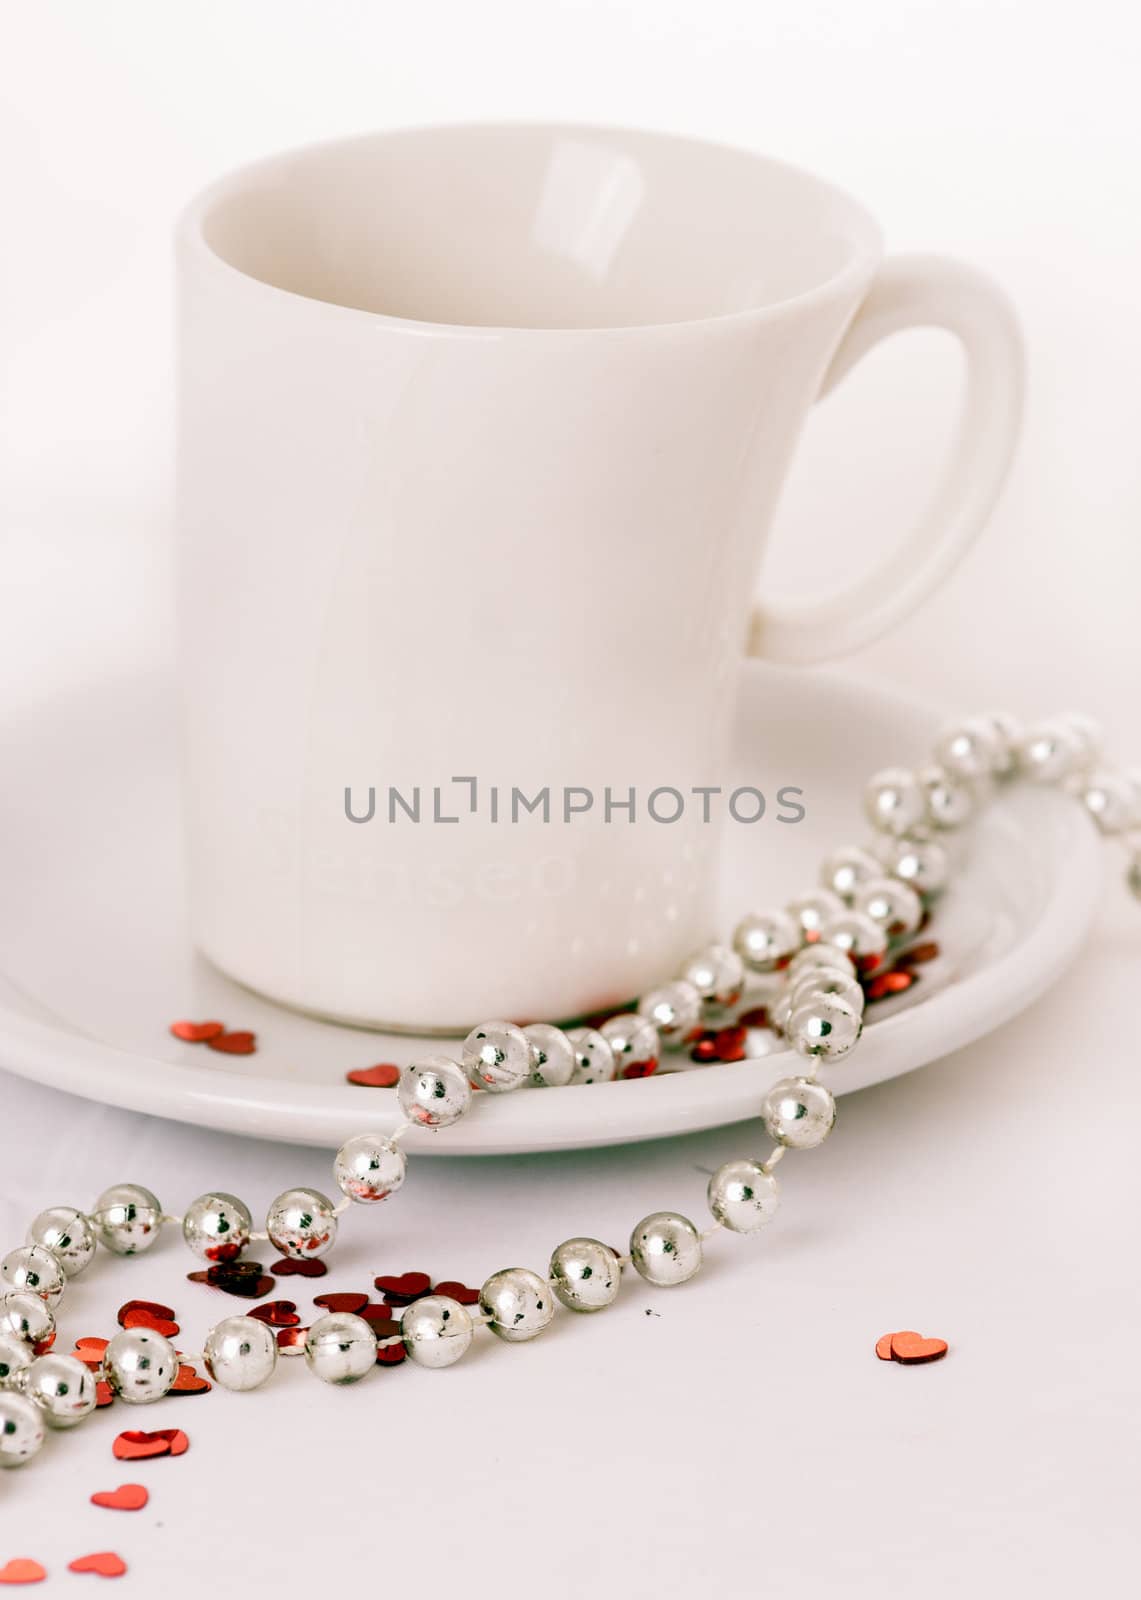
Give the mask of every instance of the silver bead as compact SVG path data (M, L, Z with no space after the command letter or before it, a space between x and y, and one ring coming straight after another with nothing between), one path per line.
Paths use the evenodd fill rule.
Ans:
M864 914L854 911L849 911L827 923L822 931L822 943L834 945L851 958L859 972L866 973L873 972L881 965L888 946L887 934L880 925Z
M911 887L922 896L933 896L945 887L949 874L947 851L937 841L917 838L885 839L877 853L886 872Z
M89 1220L84 1213L73 1207L57 1206L41 1212L34 1220L28 1232L28 1242L46 1248L56 1256L68 1278L77 1275L91 1260L95 1252L95 1237Z
M1077 740L1078 748L1078 763L1080 768L1088 768L1100 760L1104 742L1104 735L1100 724L1094 719L1083 713L1067 712L1059 719Z
M103 1364L107 1380L115 1392L123 1401L133 1404L147 1404L160 1399L169 1392L177 1376L179 1363L175 1348L168 1339L152 1330L141 1328L123 1329L111 1339L104 1353Z
M954 829L969 821L975 809L975 793L970 785L954 778L941 767L931 765L921 769L918 775L925 795L926 821L930 826L940 829Z
M792 1014L794 999L794 992L791 986L785 986L768 1009L768 1022L773 1031L782 1036L786 1031Z
M537 1023L524 1027L523 1032L528 1042L531 1055L531 1084L536 1087L563 1087L572 1081L576 1063L574 1048L565 1032L551 1024Z
M862 885L854 898L852 909L869 917L883 928L890 939L899 939L917 931L923 919L923 907L919 895L911 886L894 877L886 877L867 881Z
M807 946L794 957L787 970L786 978L788 985L793 985L805 974L816 970L845 971L852 977L856 977L856 966L848 952L824 939ZM842 909L840 916L846 915Z
M609 1045L613 1054L617 1076L624 1079L647 1076L653 1073L658 1064L661 1046L657 1031L652 1023L635 1013L623 1013L604 1022L599 1030Z
M62 1264L52 1252L40 1245L24 1245L10 1251L0 1262L0 1294L27 1293L36 1295L53 1307L60 1301L66 1281Z
M841 913L845 908L845 903L833 889L821 888L801 894L788 904L788 912L798 923L803 936L816 936L824 922Z
M744 985L745 971L743 961L736 951L725 945L715 943L703 947L688 959L681 973L683 979L694 986L702 1000L724 1008L733 1006L740 998Z
M252 1216L247 1206L238 1198L225 1192L211 1192L198 1197L189 1206L183 1218L182 1229L184 1241L191 1251L200 1258L209 1262L224 1262L236 1259L248 1243L252 1229Z
M156 1242L161 1230L163 1212L161 1204L153 1193L141 1185L121 1184L112 1187L101 1194L89 1214L97 1239L114 1254L125 1256L142 1253Z
M699 1026L702 1013L702 999L695 985L683 978L666 983L649 992L639 1001L638 1013L654 1026L662 1042L676 1046L683 1044Z
M862 1015L865 1004L865 994L859 982L848 973L839 969L818 968L805 973L789 987L790 1013L805 1002L826 997L837 998Z
M820 995L801 1001L794 1007L785 1031L795 1050L803 1056L832 1061L840 1060L854 1048L859 1039L862 1027L862 1013L837 997Z
M21 1391L38 1406L50 1428L65 1429L77 1425L95 1409L97 1397L95 1376L82 1361L64 1354L48 1353L34 1360L21 1377Z
M563 1306L575 1312L589 1313L608 1307L616 1298L620 1287L621 1269L617 1256L611 1248L594 1239L579 1237L562 1242L553 1252L548 1271L554 1294Z
M825 888L831 891L847 902L855 892L861 882L880 875L882 870L880 863L871 851L857 846L845 846L833 852L824 862L821 871L821 881Z
M394 1141L379 1134L361 1133L348 1140L337 1153L334 1164L334 1175L339 1188L351 1201L367 1204L383 1200L400 1188L405 1179L407 1162L404 1153Z
M463 1066L472 1084L495 1093L515 1090L526 1083L532 1073L532 1058L529 1044L522 1029L508 1022L494 1021L479 1025L469 1033L462 1046Z
M672 1286L685 1282L696 1274L702 1264L703 1245L700 1233L691 1221L678 1213L660 1211L646 1217L634 1228L630 1240L629 1253L634 1267L645 1280L657 1286Z
M283 1192L272 1203L267 1214L266 1229L270 1242L282 1255L296 1259L305 1259L324 1256L334 1246L337 1230L337 1219L333 1202L316 1190L304 1187L296 1187Z
M822 1143L834 1125L836 1110L834 1098L824 1086L812 1079L800 1077L784 1079L773 1085L766 1096L762 1110L766 1131L775 1142L792 1149L810 1149Z
M1018 746L1023 736L1022 725L1009 712L994 711L983 714L981 721L990 729L996 752L992 771L996 777L1008 777L1016 770Z
M779 1207L779 1188L776 1179L755 1160L743 1158L728 1161L714 1173L710 1180L707 1193L710 1210L715 1220L733 1232L749 1233L757 1230L773 1219Z
M312 1324L306 1335L304 1350L306 1362L313 1373L329 1384L345 1384L354 1382L365 1376L376 1364L377 1340L372 1328L366 1320L354 1314L342 1312L325 1315Z
M1105 771L1096 771L1070 780L1069 787L1084 806L1104 836L1115 836L1127 831L1137 824L1138 795L1129 780L1118 774Z
M223 1388L237 1392L252 1390L267 1381L275 1370L278 1354L277 1340L273 1329L259 1319L242 1315L235 1315L224 1319L211 1328L204 1343L203 1358L207 1373Z
M0 1388L15 1381L24 1370L30 1366L34 1358L30 1347L24 1340L9 1333L2 1333L0 1337Z
M433 1368L447 1367L460 1359L471 1345L474 1330L471 1316L463 1305L447 1296L430 1295L416 1301L406 1309L401 1320L401 1329L407 1355L422 1366Z
M56 1329L55 1319L49 1305L37 1295L21 1292L7 1295L0 1299L0 1334L23 1342L37 1355L46 1351L54 1340Z
M998 732L986 718L966 718L945 728L937 739L934 752L935 761L952 777L969 782L997 774L1001 769L1003 751Z
M554 1303L551 1288L544 1278L527 1268L509 1268L498 1271L486 1280L480 1292L480 1310L489 1320L490 1331L506 1342L523 1342L538 1336L550 1323L554 1314Z
M20 1466L38 1452L44 1442L45 1428L43 1416L38 1407L25 1397L11 1391L0 1392L0 1468L12 1468Z
M924 820L925 802L922 785L916 774L906 769L896 767L884 769L873 776L865 788L864 802L866 815L877 830L897 835L907 833Z
M1026 730L1018 747L1018 768L1022 775L1032 781L1045 784L1061 782L1089 763L1085 759L1085 745L1075 730L1064 721L1056 720L1033 725Z
M785 966L800 947L802 942L800 926L788 912L780 910L750 914L739 923L734 934L734 947L748 968L757 972L773 972Z
M571 1030L568 1034L575 1056L575 1066L571 1082L576 1085L613 1081L616 1074L616 1065L614 1053L608 1040L597 1030L587 1026Z
M450 1126L466 1113L471 1105L472 1089L461 1067L451 1059L442 1055L434 1055L405 1067L398 1084L397 1095L400 1106L408 1120L423 1128L436 1130Z

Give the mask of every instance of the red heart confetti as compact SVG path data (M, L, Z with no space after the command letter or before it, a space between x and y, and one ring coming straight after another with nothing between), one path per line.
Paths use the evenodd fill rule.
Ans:
M211 1383L197 1372L193 1366L188 1364L180 1364L174 1383L168 1393L173 1396L193 1395L209 1392L212 1388Z
M331 1312L358 1314L368 1303L370 1297L365 1293L342 1292L344 1293L326 1293L314 1298L314 1305Z
M104 1408L113 1403L114 1393L109 1382L100 1379L96 1384L96 1408Z
M480 1297L480 1291L457 1281L446 1280L437 1284L433 1290L434 1294L448 1297L463 1305L468 1306L478 1304Z
M127 1570L126 1563L115 1552L99 1552L78 1558L69 1563L68 1570L78 1573L94 1572L103 1577L112 1578L124 1575Z
M43 1580L47 1575L46 1569L38 1562L29 1558L12 1558L0 1570L0 1583L13 1585L35 1583Z
M286 1355L299 1354L303 1352L308 1332L307 1328L300 1327L296 1328L283 1328L278 1331L276 1337L279 1352Z
M948 1347L947 1342L939 1338L926 1338L911 1330L894 1333L891 1337L891 1358L901 1364L922 1364L940 1359L947 1354Z
M714 1062L717 1058L717 1048L713 1034L705 1034L698 1039L690 1050L690 1060L704 1064Z
M722 1062L733 1062L745 1059L746 1027L740 1025L719 1030L713 1035L718 1060Z
M378 1342L376 1361L379 1366L390 1366L399 1364L406 1358L406 1349L400 1336L401 1330L399 1322L392 1320L374 1321L371 1325ZM398 1341L391 1344L381 1342L394 1338Z
M189 1448L189 1437L180 1429L165 1429L152 1432L136 1430L120 1433L115 1439L112 1446L114 1457L121 1460L133 1460L164 1456L180 1456Z
M265 1273L261 1263L248 1260L217 1263L206 1269L199 1270L186 1274L189 1281L202 1282L236 1296L251 1299L260 1299L274 1290L276 1281Z
M143 1311L148 1313L156 1319L171 1321L175 1320L176 1314L174 1309L161 1303L138 1299L133 1299L123 1303L117 1315L117 1319L121 1326L125 1325L123 1321L124 1314L133 1311Z
M941 950L937 942L927 941L912 946L904 951L899 959L902 964L909 967L926 963L938 958Z
M384 1063L365 1068L352 1070L346 1073L346 1079L351 1084L368 1087L391 1088L397 1084L400 1078L400 1068L394 1064Z
M890 1333L882 1336L876 1343L875 1348L875 1353L880 1360L887 1361L892 1360L892 1341L894 1336Z
M199 1023L188 1021L176 1021L170 1025L169 1031L175 1037L185 1042L207 1042L222 1035L225 1031L224 1024L217 1021L207 1021Z
M90 1498L93 1504L104 1508L128 1511L139 1510L146 1506L149 1500L149 1492L144 1485L130 1483L122 1485L114 1491L100 1491L92 1494Z
M176 1337L180 1331L178 1322L160 1317L141 1307L137 1307L120 1313L119 1322L124 1329L149 1329L169 1339Z
M769 1020L767 1007L757 1006L743 1012L737 1017L738 1025L746 1028L759 1027L767 1027Z
M431 1280L428 1274L416 1271L409 1271L399 1275L379 1276L374 1279L374 1286L391 1301L398 1305L407 1305L431 1292Z
M88 1336L76 1340L75 1348L72 1353L73 1357L91 1368L98 1368L102 1366L104 1353L109 1341L106 1339Z
M870 1003L904 992L918 981L917 975L898 969L883 973L871 979L865 986L866 999Z
M246 1314L273 1327L289 1328L298 1326L300 1322L295 1303L287 1300L274 1300L253 1308Z
M286 1257L271 1264L270 1270L276 1277L291 1276L301 1276L311 1278L326 1276L328 1268L325 1262L318 1258L297 1259Z
M375 1327L378 1322L384 1322L390 1320L394 1311L402 1308L382 1301L378 1303L366 1303L356 1314Z
M249 1031L240 1030L232 1032L223 1032L206 1040L209 1049L232 1055L249 1055L256 1051L256 1035Z
M621 1074L622 1079L627 1080L640 1079L653 1075L657 1070L660 1061L655 1056L641 1061L632 1062L625 1067Z

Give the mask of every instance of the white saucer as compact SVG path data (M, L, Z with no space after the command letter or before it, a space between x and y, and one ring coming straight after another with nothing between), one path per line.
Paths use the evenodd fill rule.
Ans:
M407 1062L421 1052L419 1041L336 1026L284 1010L233 984L196 955L185 935L171 685L165 679L142 678L90 686L5 728L5 782L0 791L0 1067L105 1103L230 1131L332 1147L353 1131L390 1128L399 1120L393 1091L347 1086L345 1071L383 1061ZM1022 1009L1066 968L1085 934L1098 892L1099 856L1094 831L1077 807L1053 792L1016 788L999 796L964 842L956 884L938 904L931 932L942 952L909 997L874 1008L858 1051L828 1079L841 1094L921 1066L979 1037ZM722 900L725 931L747 910L779 903L813 882L821 856L839 844L864 839L858 801L865 780L878 766L920 759L940 715L889 693L830 675L749 667L744 670L734 749L742 783L766 774L805 789L804 822L727 828ZM408 1146L439 1154L484 1154L583 1147L652 1138L756 1117L766 1086L792 1065L785 1052L669 1073L643 1080L480 1098L465 1121L441 1135L410 1134ZM239 1059L178 1042L166 1030L175 1018L216 1018L258 1034L258 1053Z

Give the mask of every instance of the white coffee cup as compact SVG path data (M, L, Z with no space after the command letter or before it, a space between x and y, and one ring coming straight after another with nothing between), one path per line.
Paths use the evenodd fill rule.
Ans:
M1017 326L1002 293L974 270L929 256L882 261L879 228L857 203L819 179L749 153L660 135L585 126L439 127L349 139L276 157L223 179L180 222L180 617L192 916L199 948L223 970L275 999L332 1017L425 1030L462 1027L485 1017L562 1018L623 1001L669 975L710 932L721 796L705 805L692 791L721 783L737 664L743 651L781 661L813 661L862 645L910 610L947 574L982 526L1006 472L1018 429L1023 365ZM806 414L873 344L919 324L951 329L967 351L964 421L945 485L907 548L844 595L778 611L754 602L755 581L773 509ZM678 822L651 819L654 791L678 791L687 803ZM513 787L529 800L547 790L551 818L508 803Z

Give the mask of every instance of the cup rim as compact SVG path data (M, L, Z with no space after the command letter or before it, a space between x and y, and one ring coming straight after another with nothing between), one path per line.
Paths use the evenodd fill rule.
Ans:
M192 266L245 291L286 300L314 314L356 319L361 324L420 336L486 339L626 338L740 323L769 321L842 297L870 276L883 256L882 228L867 208L841 187L803 167L730 142L623 124L521 119L470 119L395 126L317 140L280 150L230 169L194 195L181 211L175 226L175 247L180 266ZM320 299L257 277L228 262L205 238L205 223L215 208L260 177L315 152L343 150L411 135L460 134L478 132L585 135L647 139L739 158L794 179L826 195L854 221L852 252L834 274L800 291L760 305L698 317L614 325L541 327L507 324L471 324L410 318Z

